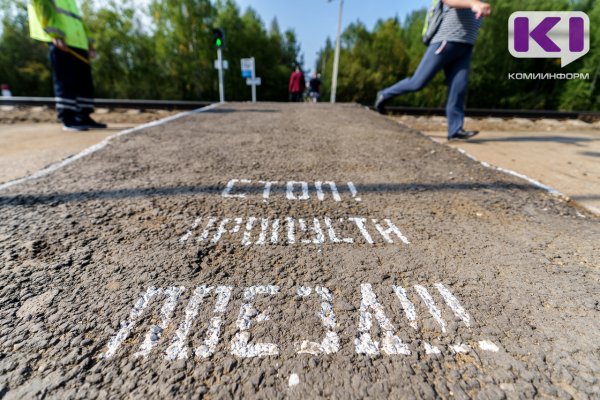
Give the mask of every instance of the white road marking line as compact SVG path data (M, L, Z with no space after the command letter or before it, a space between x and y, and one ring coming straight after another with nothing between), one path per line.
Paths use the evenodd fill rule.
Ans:
M225 234L234 235L244 229L240 244L245 247L252 245L262 245L266 244L269 228L269 219L261 217L261 231L256 242L252 243L252 237L259 217L251 216L252 217L220 218L211 217L207 219L206 225L200 236L196 238L197 243L205 242L212 233L210 244L215 245L226 238ZM334 228L334 222L331 218L323 217L324 227L323 227L321 219L314 217L310 220L303 218L286 217L287 227L287 244L297 244L296 227L303 238L298 242L305 245L314 244L320 245L329 242L335 244L353 244L357 242L351 237L340 238ZM375 243L367 228L367 223L372 223L381 236L384 242L390 244L398 243L411 244L408 240L391 220L384 219L388 227L382 226L377 219L368 220L367 218L353 217L348 219L340 218L338 223L343 224L347 221L354 223L367 243L371 245ZM279 240L280 219L274 219L272 225L271 244L276 245ZM180 243L187 243L202 219L198 218L187 233L180 238ZM400 241L392 239L392 234L398 237ZM228 239L237 240L233 237ZM327 230L326 235L323 228ZM228 227L233 222L233 226Z
M466 156L472 160L477 162L486 168L492 169L501 172L517 177L526 181L534 186L544 190L553 195L558 196L562 196L566 198L569 197L565 196L557 190L543 184L538 181L531 178L525 175L518 173L514 171L492 165L484 161L481 161L461 148L456 148L457 151Z
M298 182L296 181L288 181L287 184L286 196L288 200L307 200L310 198L308 186L308 183L303 181ZM296 197L294 193L294 187L296 184L301 185L302 189L302 194L300 197Z
M140 346L140 350L133 355L147 357L152 350L153 347L157 344L161 337L164 330L168 327L173 313L177 304L177 302L181 294L186 289L183 287L171 287L165 290L165 294L168 296L166 301L161 309L160 316L160 323L157 325L152 325L143 342Z
M317 196L318 200L323 201L325 197L322 188L322 182L320 181L316 181L315 184L315 188L317 192Z
M197 316L199 308L204 298L213 288L204 285L196 288L185 310L185 319L179 326L176 332L171 345L167 348L165 358L168 360L183 359L187 359L188 355L188 348L186 341L192 326Z
M462 353L468 353L470 350L469 346L463 343L462 344L454 345L452 345L450 346L451 350L457 354Z
M446 325L445 321L441 317L441 311L436 307L433 299L429 293L426 288L420 285L414 285L415 289L424 302L427 307L429 312L440 326L443 333L446 333Z
M208 238L210 231L215 224L218 219L213 217L210 217L206 226L203 232L199 238L198 236L197 242L202 242L206 240Z
M219 342L226 310L231 298L233 288L229 286L210 287L206 285L196 287L184 311L181 321L173 335L164 354L165 360L187 359L189 351L189 338L191 329L195 326L201 305L210 293L215 293L216 299L212 317L208 323L203 344L193 350L197 358L208 359L214 355ZM110 358L114 356L124 341L129 338L149 304L158 296L166 297L158 316L148 316L145 321L159 321L157 325L152 325L147 329L141 329L144 336L137 352L133 356L148 356L163 338L177 307L181 294L185 292L186 287L170 287L166 289L158 289L152 286L144 293L134 305L127 321L122 321L119 331L108 340L106 353L100 355L101 358ZM383 353L387 355L401 354L406 355L411 354L408 344L402 342L369 283L362 283L361 288L361 300L357 331L354 341L354 348L357 353L371 356ZM262 357L279 355L279 346L274 343L250 343L250 330L254 324L269 321L268 308L262 312L257 311L253 303L258 295L275 295L279 293L279 286L255 286L244 289L244 303L241 307L236 323L238 330L228 347L233 355L244 357ZM302 286L295 291L300 298L306 298L314 293L319 294L321 307L317 314L325 331L325 335L320 343L303 340L292 344L296 354L326 355L338 352L341 346L333 303L333 296L329 288L318 286L313 288ZM412 328L417 329L415 305L409 300L405 289L399 286L390 286L400 300L406 316ZM435 305L431 296L425 287L414 284L414 289L428 307L430 313L445 332L445 323L441 318L441 312ZM442 354L441 349L420 338L417 342L426 355ZM466 343L459 343L446 346L454 354L467 353L472 349ZM500 347L488 340L482 340L476 343L482 351L498 352ZM371 336L373 318L378 322L381 338L375 341ZM435 283L434 287L438 288L442 283ZM446 287L443 288L454 297Z
M390 219L383 219L388 225L388 229L384 229L377 221L376 219L372 219L373 223L374 223L376 228L386 242L392 244L394 243L390 236L391 233L393 233L405 244L411 244L408 240L396 226L392 223Z
M456 297L441 283L436 283L434 286L436 287L446 302L449 307L453 310L454 314L462 320L467 327L470 327L470 316L462 306Z
M341 197L337 188L337 186L335 182L331 181L324 182L324 184L328 185L330 188L334 201L339 202L341 202ZM323 182L320 181L316 181L315 183L315 187L317 192L317 197L320 201L324 201L325 197L325 195L322 188Z
M287 230L288 244L294 244L295 242L295 222L294 218L288 217L286 218L287 224Z
M221 238L223 234L227 232L227 228L226 230L225 227L230 221L230 218L224 218L219 225L216 233L215 233L211 242L212 245L216 245Z
M234 228L232 228L229 232L233 234L239 232L240 229L243 222L243 218L239 217L238 217L234 219L235 223Z
M246 194L242 193L238 194L231 194L231 190L232 191L235 184L238 183L250 184L251 182L250 180L244 179L231 179L227 184L225 188L222 193L222 197L227 198L246 198Z
M328 233L329 238L332 243L345 243L350 244L354 243L354 239L352 238L347 238L339 239L333 227L333 223L331 219L332 218L325 217L324 219L326 227L327 227ZM343 223L343 221L342 217L338 220Z
M499 351L499 347L495 344L492 342L488 340L481 340L483 341L479 341L478 344L481 350L493 352L497 352Z
M306 234L307 232L307 228L305 220L303 218L299 218L298 220L298 224L301 231ZM313 243L311 241L306 239L303 239L302 238L301 243L305 244L309 244Z
M399 286L392 285L393 289L400 301L403 309L406 316L409 321L409 325L417 331L418 327L416 320L416 313L414 304L408 299L407 294L405 289Z
M134 328L138 318L140 317L152 299L158 294L162 293L162 289L158 289L152 286L147 290L135 304L130 313L128 321L121 321L121 327L115 336L110 339L107 346L108 348L106 352L101 356L105 358L110 358L114 356L121 345L129 336Z
M180 239L180 243L185 243L192 235L192 231L190 230L188 230Z
M176 120L187 116L212 110L220 105L220 103L210 105L206 107L191 111L181 113L162 119L148 123L129 129L117 133L105 139L101 142L88 148L77 154L67 158L57 163L51 165L28 176L10 181L0 185L0 191L19 184L45 176L70 164L76 161L94 153L106 147L110 142L119 137L143 130L163 125Z
M246 225L244 235L242 241L242 245L244 246L248 246L252 244L250 240L251 236L251 232L255 223L258 219L255 217L249 217L247 222ZM263 241L264 243L264 238Z
M305 297L309 296L312 292L312 288L310 287L306 287L302 286L297 289L297 295L300 297Z
M196 218L196 219L192 225L192 226L180 239L180 243L185 243L193 234L193 232L198 226L201 221L201 218Z
M279 286L253 286L245 289L244 296L245 303L241 306L237 324L239 331L233 338L231 342L231 353L236 356L243 358L274 356L279 354L279 347L273 343L249 343L250 339L250 335L249 331L252 326L252 319L254 318L259 322L265 321L269 319L267 312L259 314L253 304L253 302L258 294L265 295L274 295L279 293Z
M295 373L294 373L290 375L288 382L288 386L291 387L298 385L300 382L299 376Z
M361 301L358 331L359 335L355 340L355 350L357 354L379 355L379 342L372 340L370 333L372 325L372 315L367 309L371 309L375 312L375 317L382 331L383 336L381 344L381 348L384 353L388 355L401 354L410 355L410 351L407 344L403 343L401 339L394 334L395 328L385 314L382 306L377 300L376 296L373 291L371 284L361 284Z
M309 227L308 230L313 232L315 236L313 239L303 239L301 243L308 244L323 244L325 241L325 237L321 228L319 220L314 217L312 227ZM303 219L299 219L300 225L303 231L306 231L306 226Z
M358 192L355 186L352 182L348 182L347 185L350 191L352 196L355 200L356 202L360 202L363 200L359 197L357 197L358 193Z
M272 187L273 184L277 184L279 182L275 181L259 181L259 183L264 184L263 197L263 201L265 202L269 199Z
M328 185L329 185L332 192L332 195L334 199L334 201L338 202L342 202L341 197L337 188L336 183L332 181L327 181L329 182L324 182Z
M267 235L269 227L269 220L266 218L261 218L261 231L258 239L255 244L258 245L263 245L266 243Z
M272 231L271 240L271 244L277 244L278 240L280 224L280 220L279 219L275 219L272 224Z
M221 314L211 318L208 329L207 328L206 338L203 345L199 346L195 351L196 356L207 359L213 355L219 342L223 316L222 316L225 312L230 300L232 291L232 287L224 286L219 286L216 290L217 298L214 310L214 314Z
M365 239L369 244L374 244L374 242L371 236L367 230L365 224L367 220L366 218L360 218L354 217L347 220L352 221L353 221L356 225L361 233Z
M220 240L223 234L228 233L233 234L238 233L243 222L243 218L237 217L239 218L234 218L234 226L231 230L226 229L226 226L231 220L228 218L223 219L220 224L211 242L212 245L216 245Z
M432 345L426 342L424 342L424 347L427 355L436 354L441 354L441 351L436 346L432 346Z
M452 147L456 150L470 159L478 163L484 167L517 177L526 181L537 188L541 189L554 196L567 201L572 201L570 197L556 189L542 183L521 173L504 168L495 166L483 161L481 161L463 149L456 147ZM586 209L595 215L600 216L600 209L577 202L582 207ZM432 141L438 144L444 145L445 143L437 139L426 136L428 138Z
M551 187L545 185L527 176L514 171L492 165L484 161L481 161L463 149L458 147L453 147L446 144L440 140L424 135L426 137L433 142L437 144L444 145L451 147L468 158L478 163L487 168L499 171L513 176L518 177L539 188L555 196L564 198L565 200L570 198L559 191Z
M301 343L295 345L298 355L303 353L315 355L323 354L333 354L338 352L340 347L338 334L334 331L336 327L336 319L333 307L333 297L330 292L326 287L321 287L317 286L315 290L320 296L322 301L321 306L321 311L317 314L320 318L323 325L327 330L325 337L321 343L312 342L304 339ZM309 287L300 287L297 292L298 296L302 297L306 297L310 295L313 290Z

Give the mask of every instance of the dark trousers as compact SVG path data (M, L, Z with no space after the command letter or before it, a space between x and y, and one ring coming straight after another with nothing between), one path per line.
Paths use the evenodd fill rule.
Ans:
M52 69L54 91L59 121L68 122L89 116L94 110L94 89L92 77L92 73L90 65L80 60L72 54L60 50L52 44L49 44L49 57ZM88 51L72 48L70 49L86 59L89 59Z
M453 42L430 43L420 64L412 77L406 78L383 90L383 95L386 100L402 94L418 91L427 85L439 71L444 70L448 87L448 98L446 106L446 113L448 120L448 137L451 137L463 127L465 102L473 46L469 44Z

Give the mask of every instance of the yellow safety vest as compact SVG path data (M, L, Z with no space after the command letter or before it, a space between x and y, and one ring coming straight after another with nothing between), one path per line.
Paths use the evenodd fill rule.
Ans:
M37 3L35 8L33 4L29 4L28 8L30 32L31 38L45 42L51 42L53 38L62 38L68 46L86 50L89 48L89 40L86 28L82 20L81 14L74 0L31 0ZM46 16L38 15L39 12L44 12Z

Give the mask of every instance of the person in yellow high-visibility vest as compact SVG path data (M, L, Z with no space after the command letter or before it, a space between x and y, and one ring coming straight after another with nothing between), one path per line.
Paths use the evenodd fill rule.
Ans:
M81 14L74 0L31 0L28 10L29 15L30 35L33 39L49 43L49 57L52 68L54 88L58 117L61 121L65 130L74 131L80 131L106 128L105 124L98 123L89 116L94 110L94 89L90 64L90 59L96 56L88 30L82 20Z

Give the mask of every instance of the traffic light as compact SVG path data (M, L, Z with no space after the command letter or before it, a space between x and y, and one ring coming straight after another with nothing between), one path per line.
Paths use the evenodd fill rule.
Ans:
M215 28L214 30L213 28L213 42L217 48L222 48L224 44L224 32L223 30L219 28Z

